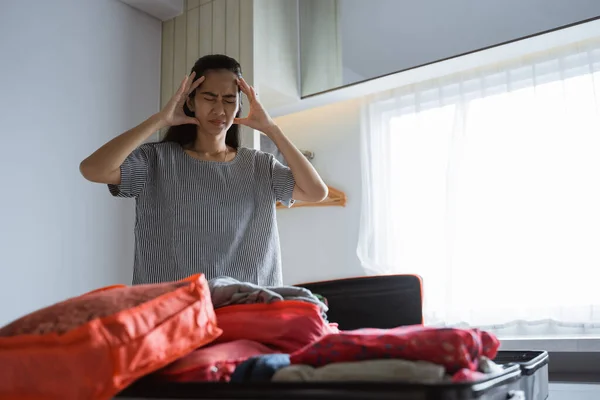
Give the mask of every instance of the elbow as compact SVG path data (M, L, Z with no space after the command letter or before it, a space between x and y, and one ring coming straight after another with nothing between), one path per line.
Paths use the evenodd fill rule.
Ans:
M79 170L82 176L87 180L92 181L91 177L93 176L93 170L91 167L88 159L86 159L81 162L79 166Z
M310 197L312 202L320 202L324 201L327 197L329 193L328 192L328 188L325 184L321 184L314 188L312 192Z
M82 176L87 180L91 182L98 183L103 183L107 180L103 173L88 159L86 159L81 162L79 166L79 170Z
M320 198L319 202L323 201L327 198L329 194L329 190L327 186L324 184L323 183L320 194Z

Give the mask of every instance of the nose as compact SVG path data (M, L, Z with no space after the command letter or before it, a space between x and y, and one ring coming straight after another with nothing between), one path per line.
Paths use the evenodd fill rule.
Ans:
M224 109L223 103L222 99L218 98L214 103L213 112L214 113L219 116L223 115L225 114Z

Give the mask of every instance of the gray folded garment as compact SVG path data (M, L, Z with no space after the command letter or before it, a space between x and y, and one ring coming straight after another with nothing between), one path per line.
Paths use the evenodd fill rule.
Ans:
M316 368L306 365L293 365L280 369L274 375L271 381L282 382L342 382L347 381L383 382L426 383L438 383L446 380L444 366L422 361L412 361L396 359L386 359L384 360L376 360L333 363L322 367Z
M214 308L220 308L228 305L241 304L269 303L286 300L294 300L307 302L317 305L320 309L323 315L328 311L328 307L321 301L309 290L304 288L291 286L271 287L263 287L247 282L241 282L229 277L220 277L209 280L208 284Z

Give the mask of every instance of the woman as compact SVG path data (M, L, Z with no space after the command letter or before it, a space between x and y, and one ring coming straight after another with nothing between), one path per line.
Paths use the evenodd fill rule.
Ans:
M89 181L108 184L112 196L136 198L134 284L153 283L176 280L201 272L209 279L219 276L226 276L263 286L282 285L280 250L275 211L276 200L289 206L294 200L321 201L327 196L327 187L309 162L286 137L260 104L253 89L243 80L239 63L228 56L211 55L199 59L176 93L162 110L139 125L108 142L81 163L80 172ZM274 142L290 167L283 166L271 154L239 147L239 124L261 131ZM170 126L163 142L141 144L159 130ZM249 99L249 115L245 118L240 118L241 92Z

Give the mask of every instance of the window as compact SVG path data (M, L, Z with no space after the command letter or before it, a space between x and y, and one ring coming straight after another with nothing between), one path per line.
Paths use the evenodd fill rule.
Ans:
M372 273L413 273L421 275L424 281L426 323L437 325L476 326L496 332L500 337L562 335L600 335L600 42L587 42L572 46L410 87L391 91L371 99L365 105L363 137L363 178L364 192L361 233L358 252L365 268Z

